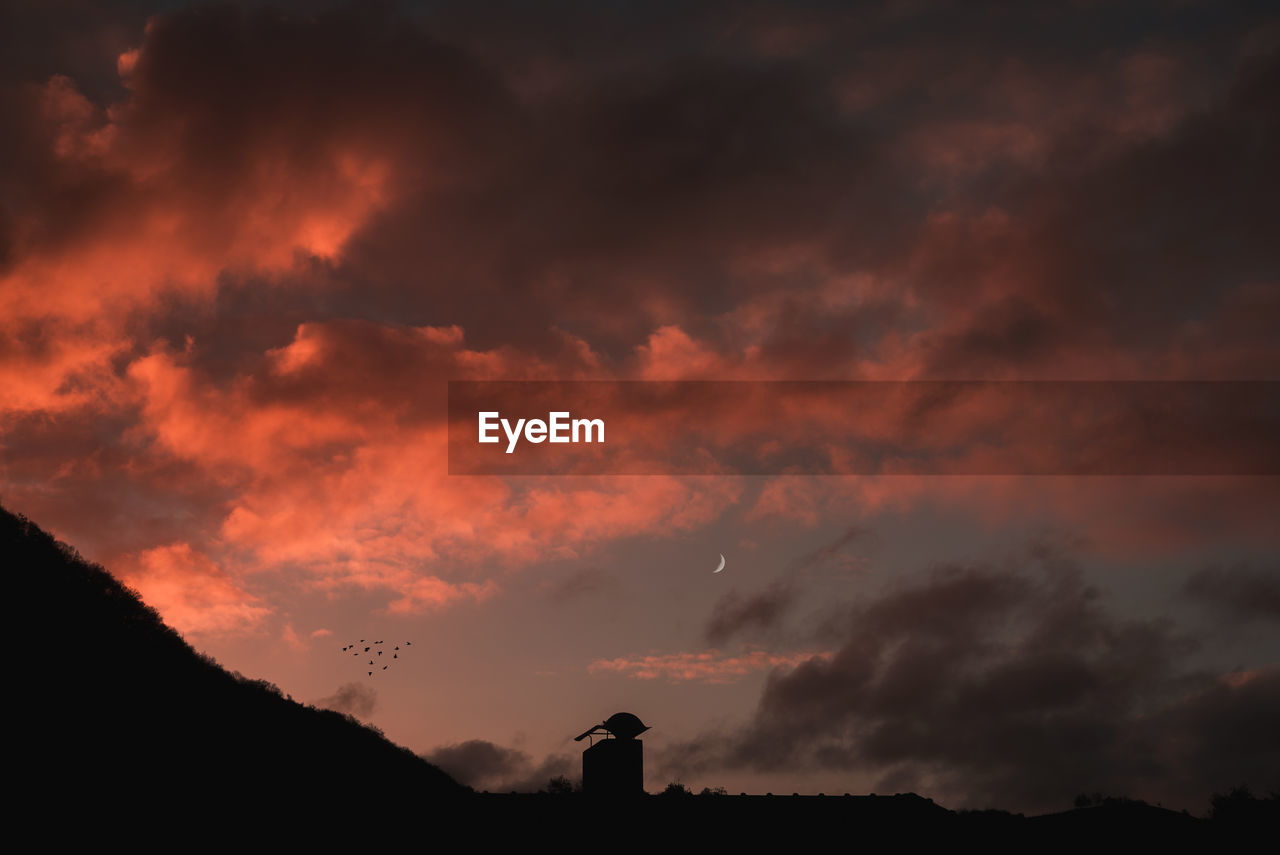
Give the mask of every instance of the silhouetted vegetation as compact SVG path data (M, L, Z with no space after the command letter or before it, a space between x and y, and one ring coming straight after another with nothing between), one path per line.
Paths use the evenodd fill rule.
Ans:
M1147 802L1120 796L1110 796L1095 792L1091 794L1081 793L1074 798L1074 807L1078 809L1093 807L1146 806Z
M566 776L561 775L551 778L541 792L553 795L569 795L580 794L582 790L581 780L573 781Z
M1216 793L1211 797L1210 818L1216 822L1233 825L1269 825L1275 830L1280 830L1280 793L1272 792L1265 798L1260 798L1254 795L1248 786L1240 785L1224 793Z

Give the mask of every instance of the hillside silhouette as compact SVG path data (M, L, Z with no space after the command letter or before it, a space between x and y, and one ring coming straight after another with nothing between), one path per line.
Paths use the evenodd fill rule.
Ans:
M23 517L0 508L0 553L4 558L10 670L18 719L8 772L26 794L53 793L60 804L230 807L243 811L350 806L354 800L373 812L398 802L417 802L469 792L444 772L349 716L296 703L269 683L232 674L192 648L131 590Z

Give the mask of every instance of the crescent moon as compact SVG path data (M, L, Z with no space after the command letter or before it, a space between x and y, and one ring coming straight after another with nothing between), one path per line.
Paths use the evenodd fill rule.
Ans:
M712 573L718 573L722 571L725 567L726 562L723 554L720 554L720 561L719 566Z

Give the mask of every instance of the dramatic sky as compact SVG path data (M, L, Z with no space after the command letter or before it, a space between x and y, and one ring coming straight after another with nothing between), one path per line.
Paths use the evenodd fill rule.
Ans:
M758 792L919 792L951 807L1065 808L1079 791L1126 795L1202 812L1215 788L1280 785L1280 479L1273 477L450 476L445 464L448 379L1280 380L1280 18L1267 2L655 2L215 4L2 0L0 35L0 503L48 528L135 588L199 649L302 700L349 711L480 788L528 787L579 769L574 735L619 709L645 719L647 788L672 781ZM365 637L413 642L411 653L374 679L340 647Z

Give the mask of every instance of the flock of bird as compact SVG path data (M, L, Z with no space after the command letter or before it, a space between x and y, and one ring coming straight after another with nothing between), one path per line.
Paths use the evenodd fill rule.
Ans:
M360 639L358 643L353 643L341 648L343 652L351 652L352 656L370 655L368 665L376 668L377 658L383 656L385 652L392 652L391 660L381 660L386 662L379 670L387 670L394 660L398 660L401 647L397 645L389 651L385 648L379 647L385 643L381 640L369 642L367 647L365 639ZM368 670L368 675L373 677L375 670ZM404 647L411 646L411 642L405 641Z

